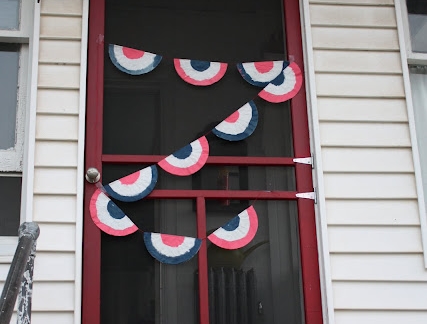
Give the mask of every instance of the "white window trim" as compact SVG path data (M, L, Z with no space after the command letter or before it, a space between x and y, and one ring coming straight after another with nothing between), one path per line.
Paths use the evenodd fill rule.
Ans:
M420 218L421 235L424 261L425 268L427 268L427 215L425 203L424 192L427 188L423 188L420 157L418 147L418 143L416 133L414 111L411 89L408 64L420 64L427 65L427 54L417 53L412 52L411 42L406 4L406 0L397 0L395 2L397 26L399 42L401 44L400 49L401 59L406 100L409 126L412 149L416 185L418 202L418 207Z
M33 204L28 202L28 180L33 177L33 159L29 162L24 159L24 153L29 157L28 150L33 146L34 134L26 134L30 128L35 114L31 109L35 109L35 105L30 94L34 91L32 82L34 82L33 73L37 67L37 63L33 59L33 53L38 52L38 47L32 43L39 41L33 36L40 33L33 28L33 22L35 15L34 8L38 8L37 1L25 0L21 0L20 30L0 30L0 42L13 43L22 43L21 47L19 60L18 89L17 98L16 139L15 148L7 150L0 150L0 154L1 160L7 160L7 162L0 162L0 172L10 172L7 176L22 176L21 203L20 223L31 220L31 216L27 217L27 206ZM0 263L10 261L15 252L19 236L14 236L0 236ZM24 174L20 173L24 170Z

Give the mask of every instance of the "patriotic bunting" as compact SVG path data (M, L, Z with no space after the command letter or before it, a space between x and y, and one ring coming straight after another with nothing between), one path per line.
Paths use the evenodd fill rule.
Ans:
M125 202L132 202L142 199L152 192L158 180L158 171L156 165L152 165L110 183L101 188L96 189L89 203L90 215L96 226L109 235L118 236L126 236L140 230L131 220L109 197ZM302 72L296 63L284 61L238 62L237 68L243 79L252 85L263 88L257 95L270 103L279 103L293 98L302 86ZM145 245L149 253L158 261L169 264L179 264L189 260L197 254L205 237L197 238L159 233L143 232ZM255 236L258 228L258 217L254 207L250 206L206 237L214 244L224 249L238 249L250 243ZM206 137L202 136L158 162L158 166L167 172L179 176L188 176L200 170L205 164L209 155L209 144ZM246 139L255 131L259 117L257 107L252 99L237 110L212 129L212 133L222 139L229 141L237 141ZM162 60L162 56L148 52L118 45L110 44L108 50L111 61L119 70L131 75L139 75L148 73L154 70ZM225 75L228 63L183 59L173 59L176 72L185 82L197 86L208 86L217 82ZM296 198L314 198L314 193L297 193Z
M133 202L141 199L148 195L154 188L157 182L158 174L157 167L154 165L152 165L108 184L104 186L105 192L113 198L125 202Z
M129 219L121 209L104 194L101 190L97 189L91 197L90 206L90 214L93 221L97 227L106 233L115 236L125 236L133 233L138 230L137 226Z
M207 86L215 83L219 81L224 75L227 69L227 63L194 60L184 59L174 59L174 63L175 69L178 74L182 79L188 83L198 86Z
M112 62L119 70L128 74L133 75L141 75L150 72L155 69L162 59L162 56L151 53L117 45L109 44L109 55Z
M230 141L237 141L242 140L250 136L254 131L257 125L258 121L258 112L256 107L253 101L250 101L236 111L222 122L215 127L212 131L217 137Z
M237 249L242 247L248 244L254 237L257 231L258 227L258 218L255 210L252 205L250 206L235 217L226 224L212 233L208 238L211 242L220 247L226 249Z
M283 61L265 61L263 62L256 62L238 63L237 66L239 72L245 81L255 86L261 87L265 87L271 82L278 77L281 72L289 65L289 62Z
M144 242L149 253L156 259L161 262L169 264L178 264L189 260L195 256L201 247L202 240L197 238L157 233L144 232Z
M161 168L170 173L176 175L181 176L185 176L190 175L198 171L203 167L207 160L209 153L209 145L207 140L205 136L203 136L189 144L160 161L158 164Z
M278 103L283 102L292 98L297 94L300 89L302 85L302 73L300 69L297 64L293 62L287 66L279 76L266 86L258 95L265 100L274 103Z

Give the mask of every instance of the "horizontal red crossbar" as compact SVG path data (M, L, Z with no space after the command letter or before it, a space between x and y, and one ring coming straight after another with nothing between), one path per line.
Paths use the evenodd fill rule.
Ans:
M295 196L297 192L291 191L253 191L215 190L164 190L160 189L158 190L154 190L145 198L166 198L185 199L189 199L201 197L208 199L246 199L277 200L294 200L299 199Z
M215 165L232 165L265 166L294 166L295 162L293 161L293 157L248 157L244 156L240 157L234 156L209 156L206 164ZM102 157L102 162L109 163L131 164L142 163L157 163L166 157L162 155L123 155L103 154Z

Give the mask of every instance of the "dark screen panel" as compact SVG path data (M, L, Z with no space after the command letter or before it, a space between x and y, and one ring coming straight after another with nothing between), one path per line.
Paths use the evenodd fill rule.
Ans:
M0 204L1 208L0 215L0 236L18 236L18 230L20 223L21 190L22 178L18 177L7 176L5 177L0 177Z
M281 15L281 1L265 1L246 4L240 1L229 1L225 3L198 3L188 0L174 4L170 1L107 1L107 22L105 38L106 45L115 44L137 48L164 56L158 67L148 74L132 76L118 70L111 62L106 47L105 78L106 91L111 88L114 94L105 93L104 108L104 128L108 133L117 129L117 120L129 127L116 137L110 134L104 140L104 153L115 154L170 154L201 136L209 134L215 126L253 98L259 113L259 123L254 133L244 141L231 143L210 136L211 155L260 156L292 156L292 142L289 103L271 104L256 96L261 89L246 83L238 72L235 64L239 62L278 59L285 59ZM188 84L179 77L174 68L173 61L174 57L221 61L229 63L225 76L212 86L200 87ZM156 100L146 98L148 92L156 92ZM117 106L122 107L124 116L117 116ZM138 129L137 121L142 121Z

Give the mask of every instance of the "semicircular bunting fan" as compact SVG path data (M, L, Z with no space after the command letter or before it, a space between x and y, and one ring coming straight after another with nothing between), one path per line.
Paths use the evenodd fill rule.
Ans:
M162 56L156 54L135 49L118 45L110 44L109 47L109 55L112 62L119 70L128 74L133 75L140 75L148 73L155 69L158 65L162 59Z

